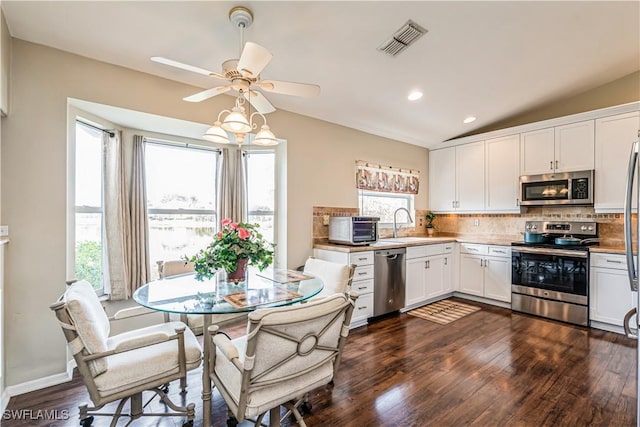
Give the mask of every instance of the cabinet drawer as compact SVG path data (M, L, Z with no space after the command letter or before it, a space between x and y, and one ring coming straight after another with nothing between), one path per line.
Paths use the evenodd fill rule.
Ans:
M368 279L366 280L358 280L352 282L351 290L355 291L361 296L368 293L372 293L374 289L374 279Z
M407 247L406 259L410 259L442 254L444 250L444 244L436 244L434 245L412 246Z
M591 267L599 267L615 269L626 270L627 266L626 257L623 255L600 253L593 253L590 257Z
M368 251L364 252L357 252L349 254L349 263L357 266L366 265L372 265L374 262L374 258L373 251Z
M356 267L353 279L354 283L356 281L367 279L373 279L374 277L374 269L373 265L366 265L364 266L360 266Z
M498 256L509 258L511 257L511 249L510 247L502 246L489 246L488 251L489 255Z
M444 254L448 254L453 253L454 247L454 243L447 243L442 245L443 247L443 252Z
M462 253L475 254L481 255L488 254L488 246L486 245L479 244L461 243L460 246L460 252Z
M366 294L358 297L358 298L355 302L355 307L352 316L351 323L354 323L358 321L365 320L373 315L373 294Z

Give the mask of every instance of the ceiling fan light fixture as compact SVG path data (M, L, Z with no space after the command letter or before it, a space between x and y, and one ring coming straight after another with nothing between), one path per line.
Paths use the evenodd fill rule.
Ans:
M279 144L275 136L268 125L262 125L260 130L257 134L254 140L254 144L265 146L273 146Z
M212 142L216 143L231 144L230 140L226 132L222 129L220 121L216 121L213 126L208 129L203 136L203 138Z
M244 108L240 106L235 106L232 110L227 116L224 120L221 126L223 129L232 133L246 133L250 132L252 128L248 121L246 116L244 113Z

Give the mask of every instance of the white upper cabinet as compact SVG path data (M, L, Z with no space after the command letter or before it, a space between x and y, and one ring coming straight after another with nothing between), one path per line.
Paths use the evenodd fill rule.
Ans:
M553 172L554 160L555 133L553 128L548 128L524 133L521 134L521 148L520 152L521 158L521 175L535 175Z
M446 212L455 210L454 204L456 199L455 188L455 147L445 149L435 150L429 151L429 207L432 211L441 212Z
M484 210L484 142L481 141L456 147L456 186L457 192L456 205L457 211L478 212Z
M628 163L633 141L638 141L638 132L640 128L640 112L632 112L623 114L601 118L595 121L595 176L594 180L595 188L595 201L594 206L597 211L621 212L624 208L625 191L627 178ZM633 206L637 206L634 199Z
M594 169L594 120L589 120L555 127L526 132L521 134L521 175L532 175L561 172L588 170Z
M476 212L484 210L484 141L429 152L429 209L436 212Z
M555 127L555 160L554 164L556 172L561 172L591 170L595 168L594 153L595 138L594 123L593 119L586 121Z
M520 139L520 134L492 139L485 141L485 173L486 177L485 202L485 210L493 212L507 212L511 211L516 212L520 212L519 203Z

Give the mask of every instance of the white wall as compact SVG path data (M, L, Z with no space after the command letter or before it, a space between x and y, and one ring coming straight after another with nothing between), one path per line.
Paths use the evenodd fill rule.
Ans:
M209 123L221 109L230 107L231 98L222 96L197 104L182 102L183 97L200 89L15 39L12 44L11 71L11 114L3 121L1 171L2 221L11 228L11 247L6 262L6 338L7 385L13 385L66 371L65 341L53 314L47 307L63 292L65 280L67 101L69 97L201 123ZM269 123L278 136L287 140L287 168L288 266L299 266L312 252L312 205L357 207L357 196L354 186L354 161L360 159L422 171L423 183L421 192L416 198L416 209L427 208L426 182L427 170L427 149L378 137L283 111L269 114Z

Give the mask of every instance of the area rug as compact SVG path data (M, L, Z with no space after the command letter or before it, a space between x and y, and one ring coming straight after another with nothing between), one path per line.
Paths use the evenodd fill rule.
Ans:
M439 324L445 325L481 309L478 307L450 300L443 300L428 305L411 310L407 314L435 322Z

